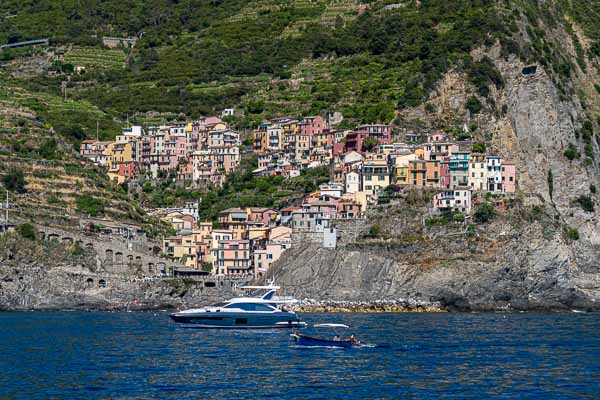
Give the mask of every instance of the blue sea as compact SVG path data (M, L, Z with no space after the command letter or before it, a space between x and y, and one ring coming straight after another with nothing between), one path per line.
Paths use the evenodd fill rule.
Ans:
M489 398L550 399L600 398L600 314L572 313L475 313L437 314L414 313L394 314L302 314L303 319L309 323L326 322L346 323L360 340L373 346L354 349L302 349L294 347L288 331L233 331L185 329L170 321L167 313L4 313L0 314L0 399L163 399L388 399L411 398L436 399L485 399ZM310 327L305 332L314 333Z

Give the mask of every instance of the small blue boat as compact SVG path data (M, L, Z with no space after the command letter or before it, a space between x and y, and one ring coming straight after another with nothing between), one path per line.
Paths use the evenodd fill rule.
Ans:
M360 346L360 342L352 336L350 338L344 339L340 338L336 333L335 337L331 339L326 339L314 337L294 332L290 335L294 340L296 346L301 347L316 347L339 348L351 348L356 346ZM317 324L313 327L340 328L349 328L349 326L342 324Z

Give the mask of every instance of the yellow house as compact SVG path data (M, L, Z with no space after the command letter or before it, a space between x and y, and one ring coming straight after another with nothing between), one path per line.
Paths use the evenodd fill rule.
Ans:
M130 143L126 142L113 142L108 145L104 151L104 155L106 156L106 164L108 168L109 172L114 172L118 171L118 165L122 163L127 163L133 161L132 152L132 147Z
M183 263L186 267L193 268L198 268L198 262L199 246L195 241L193 235L182 236L170 237L163 240L163 250L164 254L173 259Z
M425 151L422 147L418 147L420 148L415 149L414 155L415 154L417 159L422 160L426 159L425 158Z
M399 154L393 156L394 163L393 164L393 169L394 183L397 185L403 185L410 184L409 179L409 165L410 161L415 160L416 156L413 152L408 154Z

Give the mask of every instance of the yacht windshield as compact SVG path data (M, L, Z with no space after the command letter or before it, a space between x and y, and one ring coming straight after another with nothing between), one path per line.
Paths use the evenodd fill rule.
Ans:
M213 303L212 307L224 307L229 303L225 302L222 302L214 304Z

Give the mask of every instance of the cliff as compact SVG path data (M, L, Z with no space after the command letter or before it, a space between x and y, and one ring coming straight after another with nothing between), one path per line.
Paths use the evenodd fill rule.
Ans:
M361 226L352 230L340 228L342 243L336 250L323 249L313 244L301 244L285 255L271 272L279 283L289 288L298 297L327 301L351 301L408 299L427 302L438 302L444 307L457 310L564 310L577 309L600 310L600 227L595 187L599 187L598 141L583 138L584 125L597 111L600 103L598 93L590 89L590 82L599 82L595 62L586 58L586 72L578 66L566 84L560 82L537 62L534 74L523 69L531 65L514 55L504 55L499 43L490 47L473 50L472 55L474 60L490 59L503 78L502 86L490 85L488 98L480 96L467 77L456 71L449 72L430 95L429 102L436 111L432 114L423 107L404 110L398 114L405 121L414 121L432 128L451 121L469 126L474 139L487 143L489 150L517 163L519 189L510 208L492 222L478 225L475 232L467 232L464 227L423 227L417 217L426 211L424 202L418 208L404 202L396 205L373 210ZM476 96L484 106L481 112L474 114L464 108L469 96ZM384 238L368 238L369 227L375 224L383 226ZM570 160L563 154L570 145L586 156ZM577 199L581 196L589 196L595 209L583 209ZM563 43L571 42L564 30L548 30ZM566 54L575 57L573 46L565 46ZM566 233L577 229L579 238L575 240ZM568 85L569 96L563 93L557 85ZM523 41L531 40L522 31ZM353 234L358 229L363 236Z

